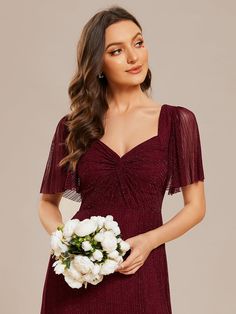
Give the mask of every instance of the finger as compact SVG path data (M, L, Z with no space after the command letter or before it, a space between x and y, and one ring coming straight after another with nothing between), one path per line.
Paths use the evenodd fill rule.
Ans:
M139 264L138 266L127 272L122 273L125 275L131 275L136 273L137 271L141 266Z
M127 267L124 269L117 270L122 273L126 273L133 270L135 267L140 266L143 264L139 262L141 261L137 262L139 261L136 262L128 267Z
M138 257L136 253L132 252L131 253L126 260L121 263L118 269L119 269L119 268L123 270L124 269L129 266L135 262L137 257Z

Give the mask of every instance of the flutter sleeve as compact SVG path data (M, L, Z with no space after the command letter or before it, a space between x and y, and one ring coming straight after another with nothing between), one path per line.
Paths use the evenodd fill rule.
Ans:
M64 123L67 119L67 114L60 119L57 125L53 136L45 169L43 176L41 185L40 189L40 193L51 194L64 192L62 196L66 198L77 202L81 201L80 188L80 178L79 178L77 169L76 167L76 171L69 170L68 163L60 167L58 164L62 158L63 158L68 154L66 145L65 140L68 134L68 128Z
M204 181L204 173L200 137L198 125L195 114L188 108L180 106L173 106L173 109L171 119L171 125L170 138L168 150L168 178L166 188L170 195L181 191L180 188L198 181Z

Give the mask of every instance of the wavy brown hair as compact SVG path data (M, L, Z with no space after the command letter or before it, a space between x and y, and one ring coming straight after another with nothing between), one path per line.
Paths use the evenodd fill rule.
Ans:
M68 92L71 102L70 108L71 112L67 116L67 121L64 123L68 126L69 133L66 139L66 144L68 151L68 155L61 160L59 164L61 166L69 162L69 168L75 171L78 159L87 149L90 144L97 138L101 138L104 134L103 118L105 113L109 107L107 101L107 89L108 83L105 76L102 78L97 77L102 72L103 61L103 57L105 46L105 31L108 26L114 23L124 20L131 20L142 30L141 26L135 17L125 9L119 6L111 6L104 10L98 12L84 25L81 36L77 45L77 69L69 85ZM151 72L149 68L145 79L140 86L145 93L151 88Z

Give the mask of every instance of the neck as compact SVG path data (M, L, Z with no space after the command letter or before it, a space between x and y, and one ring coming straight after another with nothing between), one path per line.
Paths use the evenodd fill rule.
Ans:
M133 86L118 88L111 90L108 91L107 96L108 104L109 106L109 110L120 112L126 112L132 110L133 107L139 106L148 100L149 98L141 89L140 85L136 85L138 86Z

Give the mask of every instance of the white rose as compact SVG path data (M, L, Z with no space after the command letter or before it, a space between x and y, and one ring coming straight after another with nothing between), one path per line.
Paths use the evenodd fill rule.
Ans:
M101 232L105 232L106 230L104 227L99 230Z
M96 259L92 256L89 257L92 262L96 261Z
M104 250L108 253L112 252L113 251L117 248L117 242L116 237L108 232L105 232L104 234L104 238L101 243L102 246Z
M77 226L75 228L74 232L79 236L83 237L88 235L96 231L97 227L97 223L92 220L88 219L84 219L83 221L78 222Z
M118 258L119 254L120 253L116 250L113 251L108 254L108 256L109 258L114 259Z
M103 257L103 253L99 250L97 249L93 252L92 256L93 256L95 260L101 261Z
M82 282L82 274L76 269L74 265L74 261L72 260L70 264L69 270L68 268L67 270L67 274L68 274L73 278L76 280L77 280L81 282Z
M94 266L92 261L86 256L78 255L76 255L73 260L75 268L80 272L83 274L87 273L92 270Z
M113 220L113 216L112 215L108 215L105 217L106 221L112 221Z
M101 274L94 275L91 273L87 273L89 274L85 274L83 277L84 281L85 281L91 284L95 285L102 281L103 277Z
M107 230L111 230L116 234L114 235L119 235L120 233L120 229L117 222L115 221L106 221L104 225L104 226Z
M92 216L89 218L96 222L99 229L102 228L105 221L105 217L101 216Z
M114 232L116 236L119 235L120 235L121 231L119 227L120 226L116 226L113 228L113 232Z
M59 274L63 274L66 266L65 264L62 264L61 260L57 260L53 263L52 267L53 265L55 273L59 275Z
M129 250L130 248L130 247L129 243L123 240L121 240L120 243L120 247L123 252L125 252Z
M102 264L100 272L103 275L107 275L113 273L116 269L118 265L119 264L115 261L110 259L108 259Z
M104 232L98 232L94 237L95 240L99 242L101 242L104 238Z
M67 274L64 275L64 278L68 285L72 288L77 288L77 289L82 287L83 284L84 283L76 280L67 273Z
M96 263L94 263L94 266L92 270L90 271L94 274L92 275L95 275L99 274L101 268L100 264Z
M58 248L59 244L59 242L60 244L63 238L63 235L61 230L57 230L52 233L50 238L51 242L51 247L54 249Z
M106 230L104 233L103 231L104 235L104 236L108 236L115 237L114 232L111 230Z
M54 255L58 256L62 253L60 252L66 252L68 249L67 245L66 245L63 243L62 242L63 236L61 231L57 230L58 231L53 232L50 237L50 243L51 247L53 250Z
M89 241L83 241L82 243L82 247L84 251L89 251L93 248L92 247Z
M71 237L73 235L74 231L74 230L76 226L80 220L78 219L70 219L72 220L68 220L65 224L63 228L63 235L67 238Z
M116 235L120 234L120 230L119 226L117 222L112 220L111 221L109 220L107 221L105 221L104 226L107 230L112 230L114 231Z
M124 261L123 260L123 259L121 255L120 255L116 258L115 259L115 260L118 264ZM125 254L124 253L124 255L125 255Z

